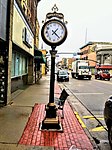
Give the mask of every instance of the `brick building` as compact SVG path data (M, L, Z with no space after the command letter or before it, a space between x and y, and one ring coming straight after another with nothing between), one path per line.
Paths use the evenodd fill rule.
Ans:
M106 42L90 42L88 43L82 47L80 48L80 52L83 54L79 56L81 57L79 58L83 59L87 59L89 62L90 68L91 66L92 73L94 73L95 69L96 66L100 64L101 65L106 65L110 66L110 69L108 68L110 71L111 73L112 71L111 72L112 68L111 70L112 66L111 68L112 64L112 43Z

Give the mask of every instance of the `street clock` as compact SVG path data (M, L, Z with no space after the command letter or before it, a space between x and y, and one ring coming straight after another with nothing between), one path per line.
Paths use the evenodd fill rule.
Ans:
M53 20L50 20L46 22L45 23L42 28L41 33L42 38L44 42L48 45L53 46L58 46L60 45L66 40L67 36L67 29L65 25L62 21L55 19L51 19Z

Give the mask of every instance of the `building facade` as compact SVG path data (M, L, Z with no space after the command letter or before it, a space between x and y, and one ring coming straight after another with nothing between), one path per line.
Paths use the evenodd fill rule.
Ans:
M15 0L14 1L13 10L13 14L12 35L12 56L11 73L11 92L13 92L19 88L19 87L25 85L23 84L32 83L33 81L33 66L34 48L34 33L32 30L32 29L28 23L26 18L25 17L24 13L21 11L21 7L19 7L19 3Z
M99 65L100 64L99 68L100 66L100 68L109 70L112 75L112 44L110 43L107 44L105 44L101 45L103 44L96 45L96 49L95 47L96 51L96 59ZM97 67L98 69L98 64Z
M47 60L46 55L48 52L47 53L46 49L41 49L41 50L43 57L44 63L40 64L42 65L42 75L45 75L47 72L47 66L48 68L47 64Z
M2 20L0 24L0 72L0 77L2 77L2 80L0 80L0 104L1 102L4 106L5 105L10 102L11 98L11 93L22 87L27 84L32 84L33 82L34 74L33 76L34 70L34 51L35 47L38 48L38 43L39 25L37 17L37 7L39 0L0 0L0 5L2 9L0 9L0 19Z
M101 65L106 65L110 66L110 70L107 66L107 69L109 69L111 73L112 57L112 43L106 42L90 42L88 43L82 47L80 49L81 54L80 57L82 59L87 59L89 62L90 68L91 66L92 73L94 73L96 66Z
M91 42L88 43L82 47L80 49L81 54L80 57L81 59L85 59L89 61L89 65L91 69L93 75L94 73L94 72L96 64L96 55L95 48L95 44Z

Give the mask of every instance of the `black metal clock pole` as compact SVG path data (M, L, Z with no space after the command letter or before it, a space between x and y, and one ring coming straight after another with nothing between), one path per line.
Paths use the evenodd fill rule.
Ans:
M47 104L45 110L46 108L46 115L43 121L42 122L42 127L40 128L45 129L61 129L61 128L58 117L57 116L57 110L56 106L54 102L54 94L55 78L55 59L57 51L55 50L56 46L52 46L52 50L50 51L51 57L51 69L50 84L50 88L49 99L49 103Z
M57 51L54 49L57 47L52 47L52 50L50 51L51 57L51 69L50 82L50 90L49 99L49 103L53 104L54 102L54 91L55 77L55 59Z

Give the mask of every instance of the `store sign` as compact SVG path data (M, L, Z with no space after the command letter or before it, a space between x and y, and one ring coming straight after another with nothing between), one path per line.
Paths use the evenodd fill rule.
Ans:
M25 45L26 45L30 48L32 48L32 37L30 33L27 29L28 28L24 27L22 35L22 39Z
M60 19L63 19L64 17L65 16L61 13L57 13L56 12L52 13L47 13L46 17L48 18L46 19L52 19L50 18L56 17Z

